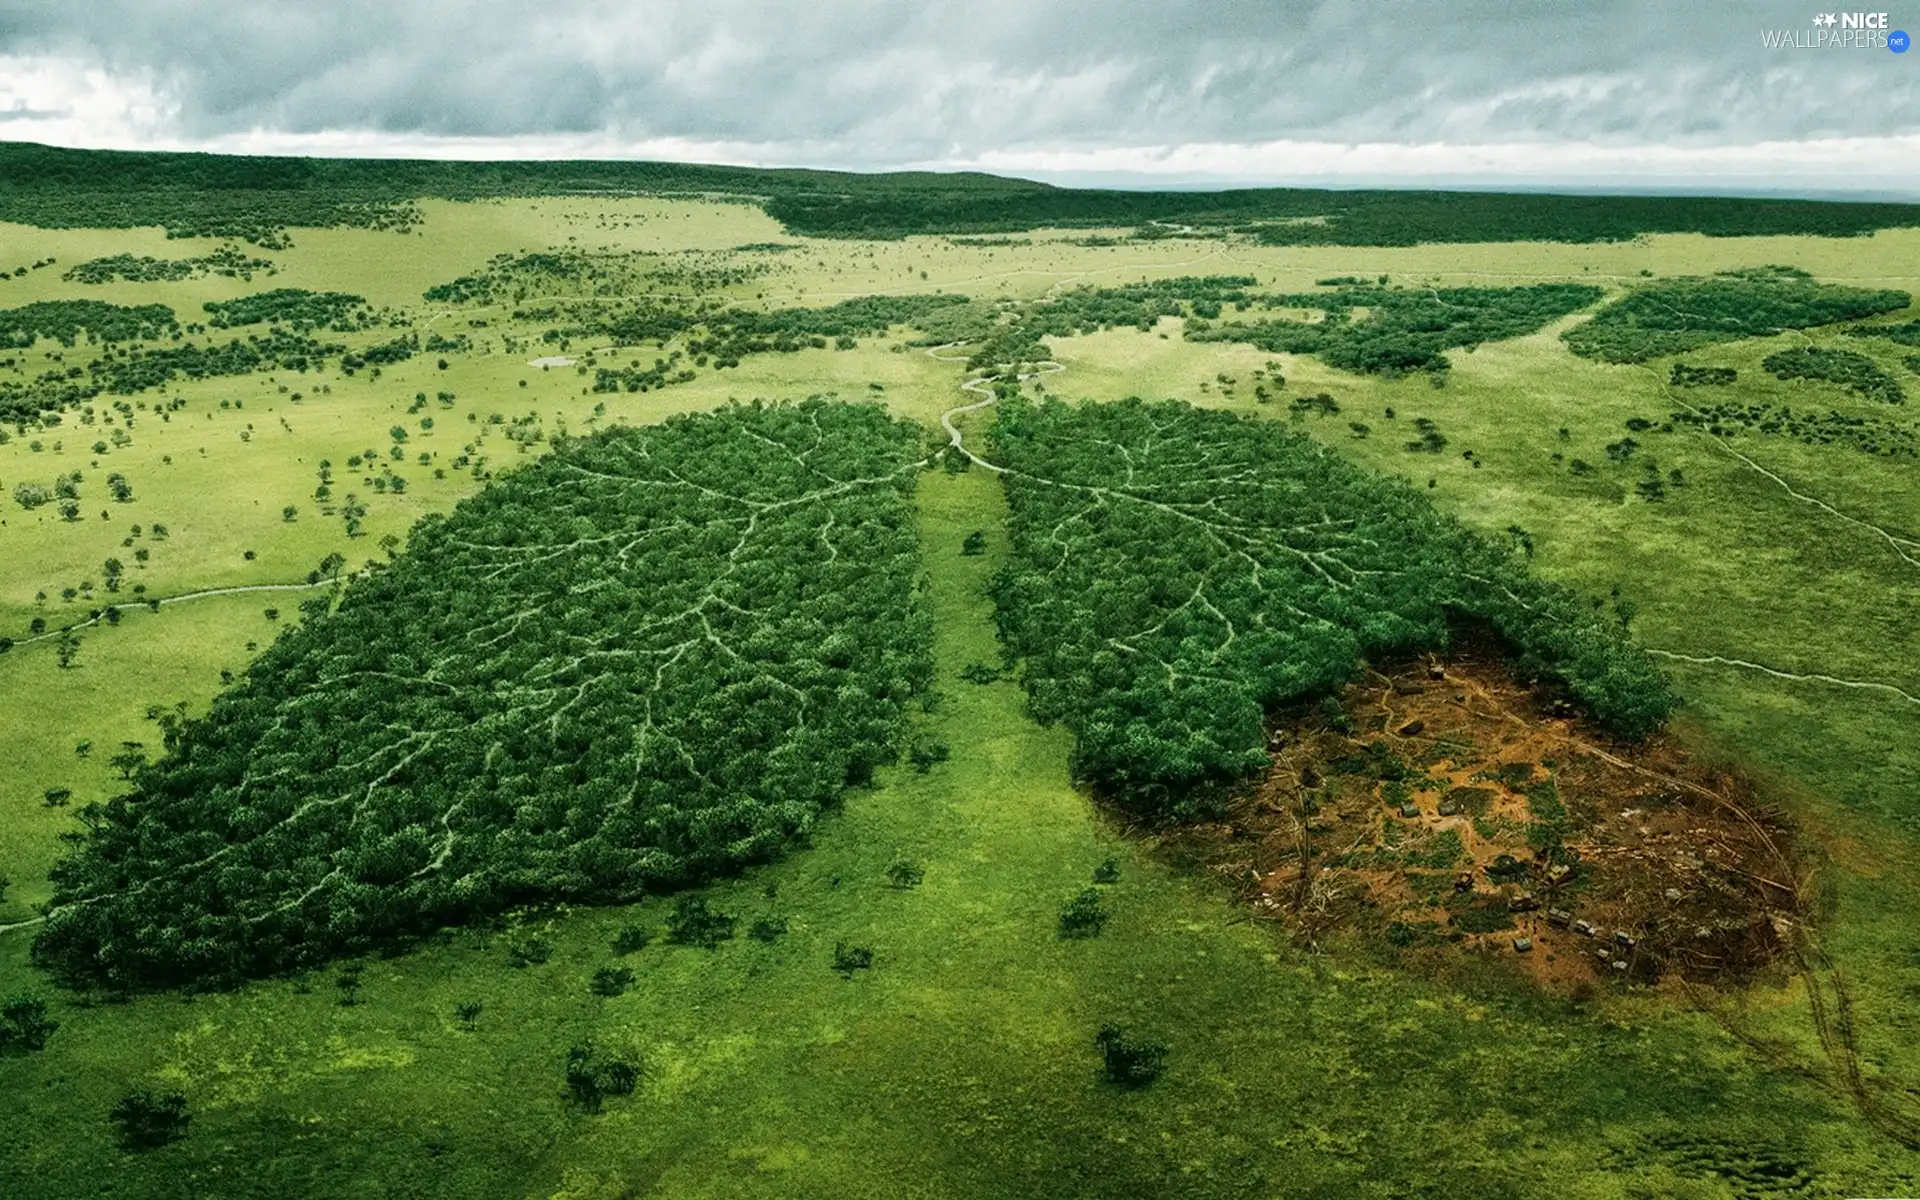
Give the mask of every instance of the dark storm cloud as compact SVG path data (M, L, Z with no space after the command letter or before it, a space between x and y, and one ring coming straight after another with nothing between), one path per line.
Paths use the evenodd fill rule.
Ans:
M631 142L668 138L776 147L854 165L960 160L997 151L1275 141L1445 143L1559 142L1725 144L1920 132L1920 53L1765 51L1761 28L1809 29L1814 8L1800 3L1519 3L1488 0L1293 3L998 0L891 4L846 0L668 0L650 3L315 0L305 3L157 0L11 3L0 11L0 55L87 63L112 77L149 80L179 138L211 139L252 130L505 138L595 133Z

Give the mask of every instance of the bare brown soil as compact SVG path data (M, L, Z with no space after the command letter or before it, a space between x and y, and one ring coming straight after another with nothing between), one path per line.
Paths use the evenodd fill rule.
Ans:
M1712 982L1745 979L1788 950L1802 921L1801 873L1788 830L1739 776L1703 766L1672 740L1624 746L1591 729L1564 701L1517 681L1494 646L1465 637L1447 657L1426 657L1375 670L1339 694L1339 710L1315 708L1287 715L1272 731L1273 769L1231 803L1223 821L1166 834L1166 849L1228 876L1258 918L1283 924L1307 942L1342 932L1383 939L1415 962L1434 957L1498 955L1557 993L1607 980Z

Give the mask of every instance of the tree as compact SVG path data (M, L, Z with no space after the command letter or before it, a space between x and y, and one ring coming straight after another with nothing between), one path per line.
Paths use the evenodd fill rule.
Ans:
M130 502L134 497L132 486L124 474L116 472L108 474L106 482L113 500L122 503Z
M136 1152L154 1149L184 1137L191 1118L186 1111L186 1097L178 1092L155 1093L144 1088L125 1095L111 1111L111 1119L119 1130L123 1146L126 1150Z
M963 541L962 548L962 554L966 556L976 556L984 553L986 546L986 535L983 531L976 530L968 534Z
M19 994L0 1006L0 1056L16 1055L39 1051L59 1027L59 1023L48 1019L45 1001Z
M147 759L143 743L123 740L121 751L110 757L109 763L120 775L122 779L131 782L139 771L146 766Z
M483 1009L481 1003L469 1001L458 1004L455 1010L455 1014L465 1030L472 1031Z
M56 656L57 666L62 669L72 668L83 641L70 630L62 630L56 641Z
M903 858L895 861L888 866L886 873L891 886L902 889L916 887L921 883L924 877L924 869L916 862Z
M282 518L284 522L292 523L297 519L298 511L296 506L290 504L283 507L282 514Z
M613 953L624 955L633 953L645 948L652 940L652 933L643 927L632 925L626 925L619 930L612 944Z
M601 1113L606 1097L630 1095L635 1089L640 1072L638 1068L622 1061L596 1061L597 1055L590 1041L576 1045L567 1052L565 1075L568 1094L575 1104L590 1113Z

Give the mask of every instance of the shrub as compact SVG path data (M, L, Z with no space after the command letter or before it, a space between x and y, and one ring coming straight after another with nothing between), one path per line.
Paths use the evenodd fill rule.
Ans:
M1068 901L1061 911L1058 922L1059 937L1071 939L1081 939L1099 936L1109 915L1102 906L1100 891L1088 887Z
M833 954L833 969L850 978L855 971L870 969L873 962L874 954L871 948L860 946L850 946L844 942L837 942Z
M574 1045L566 1054L565 1077L569 1099L589 1113L601 1113L606 1097L631 1095L636 1088L640 1072L637 1067L619 1060L600 1060L591 1042Z
M632 986L635 978L634 972L627 968L604 967L597 970L590 981L590 991L597 996L610 997L622 995Z
M1139 1088L1154 1082L1163 1074L1168 1048L1165 1044L1149 1040L1131 1038L1115 1025L1106 1023L1096 1035L1093 1042L1101 1050L1103 1075L1109 1083L1126 1088Z
M544 964L550 959L552 951L551 943L540 937L531 937L514 942L509 946L507 958L508 965L516 969L522 969L528 966Z
M145 1088L130 1093L117 1102L111 1113L111 1120L118 1128L123 1147L130 1151L147 1151L183 1138L191 1119L187 1111L186 1097L178 1092L155 1093Z
M667 920L667 940L674 944L713 949L723 942L733 938L736 917L711 909L704 896L681 896Z
M40 1051L60 1024L48 1018L45 1001L20 994L8 1000L0 1009L0 1057Z

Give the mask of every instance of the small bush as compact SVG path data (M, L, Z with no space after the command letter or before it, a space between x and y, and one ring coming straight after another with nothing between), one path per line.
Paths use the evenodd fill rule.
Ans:
M1095 868L1092 875L1093 882L1097 884L1114 884L1118 882L1120 877L1120 868L1117 858L1109 857Z
M112 1109L111 1120L118 1127L123 1147L129 1151L146 1151L183 1138L191 1119L186 1110L186 1099L180 1092L156 1093L142 1088L125 1096Z
M889 865L886 872L890 885L896 888L909 888L916 887L924 880L924 869L918 863L905 859L900 859Z
M623 955L633 953L643 949L652 941L652 932L640 926L628 925L620 929L613 940L612 947L614 953Z
M909 758L918 773L926 774L933 766L948 760L952 754L948 743L931 740L916 740L909 753Z
M1134 1088L1144 1087L1159 1078L1163 1072L1168 1049L1164 1044L1152 1041L1131 1039L1115 1025L1105 1024L1093 1040L1103 1055L1103 1074L1108 1081L1121 1087Z
M871 948L862 946L850 946L844 942L837 942L833 953L833 969L850 978L855 971L871 969L874 955Z
M721 943L734 937L735 917L711 909L703 896L684 896L678 901L667 923L667 940L674 944L713 949Z
M749 936L759 942L770 944L776 941L788 932L789 924L786 918L764 917L756 920L749 928Z
M510 967L520 969L532 965L544 964L550 959L552 945L544 939L534 937L512 943L509 948L507 961Z
M590 983L590 989L594 995L609 997L622 995L632 986L635 977L633 970L626 968L603 967L596 971Z
M20 1055L41 1050L52 1035L59 1027L59 1023L47 1018L45 1001L22 995L10 999L0 1010L0 1057Z
M596 1062L596 1052L590 1043L581 1043L568 1050L565 1072L568 1095L576 1105L591 1113L601 1113L606 1097L630 1095L635 1090L640 1072L636 1066L617 1060Z
M1101 904L1101 895L1095 888L1087 888L1068 901L1061 911L1058 924L1059 937L1073 939L1091 938L1099 935L1109 917Z

